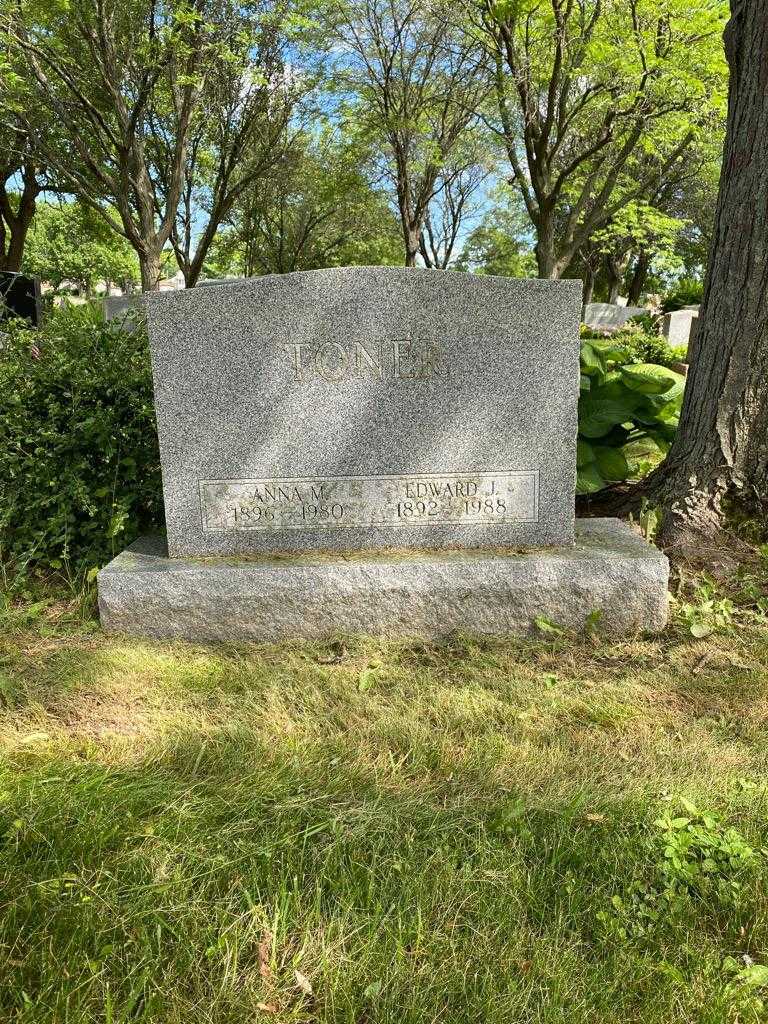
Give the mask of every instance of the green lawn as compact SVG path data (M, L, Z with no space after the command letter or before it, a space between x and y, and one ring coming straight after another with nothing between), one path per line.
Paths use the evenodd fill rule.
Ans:
M706 639L695 639L681 622L661 638L618 643L591 638L493 642L459 638L442 645L354 641L225 649L108 638L62 606L8 608L0 624L0 835L0 1020L18 1022L345 1022L349 1024L449 1022L743 1022L765 1020L768 1013L768 865L763 847L768 846L768 629L751 616Z

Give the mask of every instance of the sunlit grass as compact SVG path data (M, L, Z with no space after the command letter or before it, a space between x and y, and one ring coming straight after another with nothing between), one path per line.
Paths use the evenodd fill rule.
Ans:
M768 631L755 623L698 641L680 626L658 639L503 641L455 638L443 644L354 640L230 649L105 638L92 623L45 607L32 614L9 608L0 644L1 796L0 1020L35 1022L420 1022L733 1022L763 1019L761 985L743 980L734 967L768 958L768 922L762 848L767 845ZM615 901L656 890L664 854L655 820L683 797L737 829L755 851L758 868L749 878L726 878L730 895L719 900L682 892L648 933L622 932Z

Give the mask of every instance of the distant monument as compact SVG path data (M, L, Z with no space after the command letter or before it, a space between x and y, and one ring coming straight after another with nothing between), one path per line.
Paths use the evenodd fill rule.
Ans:
M223 286L146 296L168 537L140 540L98 574L102 621L105 629L150 635L235 640L320 635L336 631L435 635L455 629L497 633L526 631L541 616L576 629L596 610L608 630L660 629L666 621L667 559L614 519L574 522L579 348L580 282L517 280L402 268L342 268L251 279Z
M645 308L622 305L616 305L608 303L590 303L585 307L584 318L584 324L590 328L609 331L617 330L626 324L628 320L635 316L641 315L647 312Z
M699 305L693 305L684 307L664 315L662 322L662 333L671 346L688 346L695 336L699 319Z

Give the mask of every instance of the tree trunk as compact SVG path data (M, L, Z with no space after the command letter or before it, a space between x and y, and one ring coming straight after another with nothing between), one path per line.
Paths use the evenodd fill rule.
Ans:
M405 267L414 267L417 265L416 260L420 247L420 230L412 227L407 227L404 232L405 250Z
M540 212L537 225L537 242L535 248L535 253L539 278L553 280L559 278L560 274L557 262L555 247L555 234L554 211L545 210Z
M595 272L591 265L585 264L584 274L582 296L582 318L586 310L586 306L592 302L595 282Z
M638 306L645 287L650 265L650 256L645 250L641 250L637 257L633 271L627 297L627 304L631 306Z
M154 250L146 250L139 252L139 256L141 279L141 288L142 292L155 291L159 290L159 284L161 273L161 260L160 253Z
M610 304L616 304L619 296L623 275L615 259L608 257L605 262L608 287L608 293L607 302Z
M660 543L685 556L699 555L710 545L719 546L724 529L723 500L727 493L740 497L758 509L768 504L768 250L768 91L765 72L768 67L768 7L763 0L731 0L731 17L724 34L726 55L731 70L726 140L712 243L697 335L693 347L679 431L667 459L648 482L652 493L660 494L663 513Z
M0 184L0 243L0 270L18 273L21 269L26 238L36 211L36 199L42 189L36 178L36 169L31 162L27 160L22 171L23 187L18 199L17 210L13 210L9 194L5 183Z

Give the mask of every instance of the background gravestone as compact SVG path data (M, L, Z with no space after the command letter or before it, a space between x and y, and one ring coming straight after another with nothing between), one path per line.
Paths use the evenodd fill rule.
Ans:
M146 296L170 556L285 551L573 544L580 282L517 280L400 268L342 268L252 279L216 288Z
M665 314L662 321L662 331L669 344L674 346L683 345L688 345L694 336L694 330L698 326L699 310L698 306L684 308Z
M606 303L590 303L585 307L584 316L584 322L588 327L605 330L615 330L623 326L630 318L647 312L643 307L622 306Z
M41 301L40 282L38 278L12 272L0 271L0 322L15 317L26 319L35 327L39 326L41 313Z

